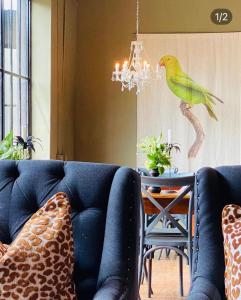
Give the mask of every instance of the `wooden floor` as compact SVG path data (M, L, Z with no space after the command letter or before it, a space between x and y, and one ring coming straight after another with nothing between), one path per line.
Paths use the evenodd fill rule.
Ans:
M174 254L172 253L170 258L165 258L164 256L159 260L154 258L153 267L153 281L152 285L154 294L151 299L153 300L179 300L184 298L179 297L179 279L178 260ZM189 273L189 269L185 262L184 263L184 296L187 296L189 288L190 282ZM145 281L141 288L141 300L149 300L150 298L147 297L147 285Z

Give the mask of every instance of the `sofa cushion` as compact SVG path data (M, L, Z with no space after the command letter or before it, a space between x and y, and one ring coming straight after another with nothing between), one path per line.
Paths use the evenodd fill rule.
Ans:
M27 221L15 240L7 247L2 244L0 246L0 251L3 255L0 258L0 300L12 299L47 300L53 299L60 300L68 299L72 300L76 299L72 278L74 261L73 256L73 243L71 217L71 210L66 193L57 193Z
M237 205L228 205L224 207L222 215L222 224L224 240L225 265L225 290L227 299L237 299L241 300L241 207Z

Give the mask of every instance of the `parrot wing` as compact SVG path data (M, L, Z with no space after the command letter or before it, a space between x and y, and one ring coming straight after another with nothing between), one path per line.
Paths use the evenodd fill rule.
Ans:
M186 100L188 104L189 103L196 104L200 103L204 104L210 116L216 120L218 120L213 110L212 109L212 104L216 104L213 99L212 97L217 98L214 96L207 90L198 84L194 81L188 76L184 73L180 73L182 74L177 74L169 79L171 83L175 86L176 89L179 89L179 94L184 101Z
M211 93L209 91L198 84L191 78L186 74L184 73L179 73L181 74L177 74L169 79L172 83L182 88L188 89L190 93L196 94L197 93L203 95L203 96L214 104L215 104L214 100L211 98L213 97L217 100L222 103L224 103L223 101ZM205 97L208 96L207 98Z
M203 88L189 77L189 76L184 73L180 74L177 74L169 79L175 84L181 87L187 88L200 93L208 93L208 91Z

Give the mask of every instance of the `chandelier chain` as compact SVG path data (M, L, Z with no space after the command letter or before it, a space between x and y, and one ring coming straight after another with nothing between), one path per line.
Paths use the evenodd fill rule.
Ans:
M136 5L136 34L138 38L139 30L140 18L139 13L140 9L140 5L139 0L137 0Z
M142 41L138 40L139 31L140 27L140 6L141 0L136 0L136 40L132 41L131 43L129 61L125 60L121 67L119 62L115 63L115 68L112 74L112 81L121 83L121 88L123 92L126 89L130 90L136 87L136 93L139 94L144 87L145 83L152 79L155 72L151 65L147 61L143 59L144 46ZM156 73L158 76L158 69Z

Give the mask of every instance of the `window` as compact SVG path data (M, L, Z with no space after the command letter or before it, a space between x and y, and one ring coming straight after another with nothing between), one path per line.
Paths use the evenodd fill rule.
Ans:
M29 132L29 113L30 91L30 0L0 0L1 5L0 24L0 107L0 137L2 138L12 129L15 135L19 135L26 136Z

